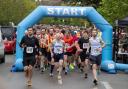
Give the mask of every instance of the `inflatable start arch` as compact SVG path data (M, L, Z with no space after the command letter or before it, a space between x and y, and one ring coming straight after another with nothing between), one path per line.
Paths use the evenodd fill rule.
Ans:
M92 7L76 7L60 6L39 6L30 14L22 21L18 24L17 30L17 34L16 51L16 61L14 67L13 66L12 70L23 70L22 59L23 61L23 50L24 49L20 48L19 44L21 40L24 35L24 33L27 28L32 26L41 20L42 18L47 17L74 17L78 18L79 17L83 17L88 19L92 22L91 23L95 24L95 25L102 33L102 38L104 41L106 45L102 52L102 61L101 68L106 71L110 73L116 73L115 68L116 68L116 64L112 61L112 30L113 29L111 25ZM119 69L121 65L119 63Z

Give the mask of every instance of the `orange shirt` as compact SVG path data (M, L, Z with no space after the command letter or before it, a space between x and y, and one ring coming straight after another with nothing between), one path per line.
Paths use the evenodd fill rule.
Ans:
M46 39L47 35L41 35L40 44L41 49L42 48L46 48L47 46L43 44L46 44Z
M47 51L48 52L50 52L50 46L54 39L54 36L48 35L46 39L47 39L46 42L47 46L48 44Z
M72 36L68 37L64 36L64 40L66 48L67 53L68 52L72 52L73 51L73 47L70 48L70 47L74 42L73 37Z

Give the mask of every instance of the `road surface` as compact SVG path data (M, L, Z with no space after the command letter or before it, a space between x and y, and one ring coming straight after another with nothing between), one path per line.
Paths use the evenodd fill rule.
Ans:
M101 72L99 76L98 76L100 81L98 86L94 86L92 82L93 81L92 76L91 70L89 73L88 79L84 79L83 76L83 74L77 71L78 72L71 72L70 74L66 75L65 76L63 72L63 85L59 85L57 81L57 76L54 75L54 77L49 77L49 74L47 70L44 74L43 72L43 74L38 71L40 70L34 69L33 79L33 85L30 87L26 86L25 82L24 73L22 72L10 72L10 69L15 60L15 55L9 54L7 55L6 56L6 60L5 64L0 64L0 89L128 89L128 74L121 72L120 72L117 74L108 74L104 72Z

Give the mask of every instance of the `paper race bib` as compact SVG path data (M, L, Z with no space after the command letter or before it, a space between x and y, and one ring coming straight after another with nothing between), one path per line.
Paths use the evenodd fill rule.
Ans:
M33 53L33 47L27 47L26 49L26 53Z
M98 51L97 47L96 49L95 47L92 51L95 53L99 52Z
M83 43L83 49L90 47L89 46L89 44L87 43Z
M62 47L57 47L56 49L56 53L62 53L63 51Z
M97 49L99 48L92 48L91 50L91 54L96 55L97 55L101 54L100 50Z

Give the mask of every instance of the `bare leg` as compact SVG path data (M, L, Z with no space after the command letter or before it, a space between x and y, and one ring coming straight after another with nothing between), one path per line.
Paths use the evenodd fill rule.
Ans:
M98 79L97 76L97 65L95 64L92 65L92 69L94 80L93 82L96 86L97 84Z
M93 75L94 79L98 80L97 77L97 65L95 64L94 63L92 67Z
M60 60L59 63L59 71L58 75L61 75L62 71L63 60Z
M25 66L24 69L26 79L27 77L28 79L28 66Z
M53 75L54 66L55 62L54 64L54 58L52 58L51 63L50 74L51 78Z
M64 55L64 63L65 73L66 75L68 71L67 67L68 69L67 57L67 55Z
M42 54L40 62L40 66L41 72L44 72L45 70L45 65L44 64L45 58Z
M88 59L85 60L84 69L84 71L87 75L88 71Z
M28 85L31 86L32 84L32 69L33 69L31 65L29 65L28 78L28 83L29 81Z
M61 84L62 84L62 79L61 75L62 71L63 60L60 60L59 62L59 66L58 79L58 83Z

